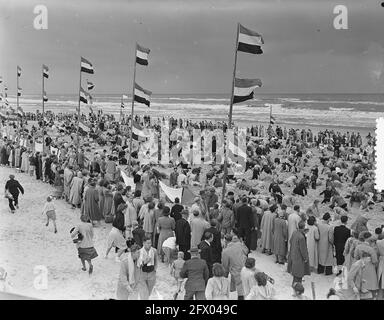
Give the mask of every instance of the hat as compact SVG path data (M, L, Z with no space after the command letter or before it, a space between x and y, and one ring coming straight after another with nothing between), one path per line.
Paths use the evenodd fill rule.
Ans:
M199 253L199 249L197 247L192 247L189 251L191 254L196 253L194 254Z
M330 219L331 217L329 213L327 212L323 215L322 219L326 221Z

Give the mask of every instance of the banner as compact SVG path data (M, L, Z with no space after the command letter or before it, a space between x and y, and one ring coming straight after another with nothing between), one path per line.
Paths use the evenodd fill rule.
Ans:
M38 152L43 153L43 143L40 143L36 142L35 145L35 152Z
M159 181L159 184L161 188L168 198L173 202L175 202L175 198L178 197L181 201L183 193L183 188L172 188Z
M126 186L131 186L131 190L134 191L135 191L135 184L133 178L127 176L121 168L120 169L121 175L123 179Z

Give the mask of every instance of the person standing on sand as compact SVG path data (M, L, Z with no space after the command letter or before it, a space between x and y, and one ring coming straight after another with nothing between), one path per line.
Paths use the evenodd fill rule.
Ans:
M176 220L175 229L176 243L178 246L180 251L184 253L184 260L189 260L190 256L189 251L191 243L191 229L187 219L188 219L189 214L187 210L184 210L181 212L182 218L177 221Z
M143 243L143 247L140 249L137 264L140 270L139 273L139 292L141 300L148 300L151 294L156 282L157 259L156 249L152 247L152 239L148 237L145 237Z
M84 195L84 212L83 214L87 216L91 221L92 224L96 221L100 224L103 217L99 207L99 197L98 192L95 187L96 187L96 182L92 179L89 183L89 185Z
M288 257L288 261L287 272L293 276L293 280L292 285L298 282L301 283L304 275L310 275L310 271L308 253L307 245L306 241L306 237L304 233L305 224L302 220L299 223L299 229L294 232L291 237L290 242L290 249Z
M47 201L44 206L42 213L43 214L45 213L47 217L47 221L46 226L50 225L49 224L49 221L52 220L54 227L54 233L57 233L56 218L56 209L54 204L52 200L53 200L51 196L47 196Z
M24 196L24 190L23 188L17 180L15 180L15 176L11 174L8 181L6 182L5 187L5 193L9 192L8 193L12 196L8 197L9 205L9 207L12 213L16 212L15 211L15 205L17 209L19 209L18 200L19 195L20 191Z
M84 181L82 177L83 177L81 172L80 171L76 174L78 175L72 179L71 184L70 191L69 200L72 205L72 209L75 209L76 207L80 207L81 201L81 196L84 185Z
M332 275L332 268L334 264L333 249L334 239L333 228L329 224L331 217L328 212L323 215L322 221L318 225L319 232L320 238L318 244L319 263L318 270L318 274L323 274L325 269L325 275Z
M287 221L285 219L283 211L279 211L278 216L274 219L273 224L272 232L273 240L273 252L275 255L276 260L275 262L280 264L284 264L286 260L287 251L288 231Z
M92 260L98 256L97 252L94 247L93 238L94 234L93 231L93 227L90 221L86 216L82 215L80 218L81 222L73 229L71 233L71 237L74 238L78 236L78 234L82 234L82 240L76 244L78 251L78 256L80 259L83 267L82 270L87 271L85 262L88 262L89 268L89 275L93 274L93 269Z
M137 261L139 257L140 248L138 244L129 245L130 240L127 240L128 249L126 249L126 254L123 255L121 259L120 270L118 281L116 296L117 296L117 300L138 300L138 283L139 269L137 266Z

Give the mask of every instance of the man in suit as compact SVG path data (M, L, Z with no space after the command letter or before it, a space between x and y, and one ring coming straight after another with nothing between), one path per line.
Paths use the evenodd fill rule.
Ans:
M205 231L203 237L204 240L200 243L198 247L200 250L200 258L206 261L209 271L209 277L212 277L213 256L212 248L213 234L207 231Z
M193 296L196 300L206 300L205 294L205 290L209 277L209 272L207 264L204 260L199 258L199 253L198 248L194 247L190 249L191 259L185 262L183 267L180 273L180 278L187 278L185 285L185 291L184 300L193 300Z
M341 223L341 225L335 227L334 230L334 244L335 248L337 265L338 271L337 275L341 274L342 270L341 269L344 263L345 259L344 254L343 256L345 244L347 240L351 235L351 231L350 229L346 227L346 225L348 221L348 216L344 215L340 217Z
M247 203L248 201L246 197L243 197L241 201L242 202L241 206L237 209L237 220L239 228L239 235L243 240L248 249L250 250L251 231L254 226L253 215L251 207Z
M175 230L176 239L176 243L179 247L179 251L182 251L184 254L184 260L188 260L190 259L190 255L189 251L191 243L191 229L189 224L187 220L189 215L189 214L187 210L183 210L181 214L182 214L182 218L176 221Z
M218 231L217 226L218 223L216 219L212 219L210 222L211 227L205 230L205 232L209 232L213 234L213 240L211 243L212 253L213 263L221 263L222 246L221 243L221 233ZM204 238L201 239L204 240Z

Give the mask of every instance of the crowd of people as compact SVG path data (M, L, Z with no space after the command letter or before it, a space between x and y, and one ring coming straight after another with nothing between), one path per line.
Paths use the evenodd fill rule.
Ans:
M80 221L69 233L76 246L83 270L93 274L92 260L99 256L93 242L94 230L103 222L112 224L106 243L105 259L114 248L116 259L121 265L116 294L117 299L149 299L156 282L156 274L159 263L165 263L175 279L175 299L184 291L184 299L230 299L230 292L237 292L237 299L260 300L277 298L273 280L264 270L257 269L257 261L252 256L255 251L274 256L276 264L286 265L292 277L293 297L298 300L309 299L304 293L303 278L313 272L327 276L335 274L338 285L330 290L328 299L382 299L384 286L384 240L383 225L370 232L367 225L370 211L381 209L384 195L374 189L374 138L368 134L364 143L359 133L341 133L326 129L315 134L309 129L288 129L277 126L253 126L248 128L246 173L250 178L240 178L229 168L227 176L228 189L223 198L219 198L224 181L224 165L190 166L181 158L167 167L154 164L141 164L137 157L138 143L129 151L129 119L124 119L121 124L111 116L99 112L81 116L90 129L82 132L78 141L74 115L49 113L45 117L28 115L21 133L16 123L2 123L2 138L0 148L0 163L54 186L53 196L48 197L42 212L47 216L47 227L51 221L57 234L55 199L65 200L73 210L80 210ZM135 120L143 126L160 131L162 122L169 121L170 133L176 128L227 129L225 124L205 121L197 123L180 119L153 119L149 116L136 116ZM176 197L172 202L161 194L160 180L175 188L191 187L196 193L189 201ZM11 212L15 215L19 193L25 191L13 174L5 186ZM133 178L134 186L124 184L125 167ZM310 192L317 192L316 200L308 206L304 203ZM40 121L26 130L28 121ZM133 159L131 167L126 165L130 153ZM356 219L351 227L347 227L349 219ZM35 150L38 143L44 145L42 150ZM350 214L353 210L358 212L357 218ZM214 143L211 152L217 152ZM170 169L169 175L161 169Z

